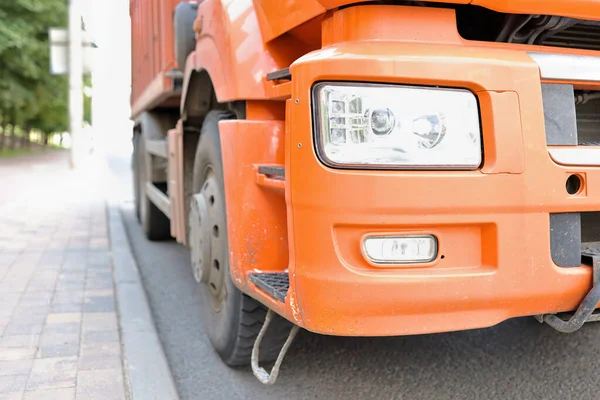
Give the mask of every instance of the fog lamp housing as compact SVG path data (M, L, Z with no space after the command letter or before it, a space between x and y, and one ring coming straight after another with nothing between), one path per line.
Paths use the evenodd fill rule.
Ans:
M400 235L396 236L367 236L363 241L363 249L365 257L373 264L423 264L433 262L437 257L438 244L436 236L430 235L415 235L403 236Z

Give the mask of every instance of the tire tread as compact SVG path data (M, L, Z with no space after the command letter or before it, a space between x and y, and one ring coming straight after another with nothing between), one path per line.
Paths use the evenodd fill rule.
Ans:
M263 326L267 313L267 308L261 303L240 291L241 298L237 307L237 315L231 317L236 319L232 332L226 334L232 334L231 344L226 350L217 351L225 364L232 367L241 366L250 364L253 347L257 337ZM275 360L284 344L293 325L281 316L275 315L261 343L260 352L260 362L267 362ZM234 114L228 111L220 110L214 110L209 112L205 118L201 135L210 134L208 130L212 130L221 121L235 118Z
M244 294L243 297L243 305L240 311L240 318L238 334L235 348L226 363L231 366L236 366L248 364L251 356L253 347L257 337L264 324L267 310L265 306L252 298ZM292 324L277 314L272 321L261 344L260 351L260 362L266 362L273 361L279 353L289 334Z

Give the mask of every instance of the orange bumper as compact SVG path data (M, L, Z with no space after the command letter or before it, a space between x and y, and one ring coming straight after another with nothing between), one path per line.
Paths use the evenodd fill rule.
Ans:
M292 64L292 98L287 105L285 160L290 289L285 303L278 303L240 283L240 287L306 329L324 334L359 336L416 334L488 327L512 317L575 310L592 285L590 267L560 268L551 260L549 213L595 211L600 209L600 168L559 166L549 157L546 142L539 68L523 48L488 47L477 43L410 43L399 38L376 42L325 40L330 46L306 56ZM324 166L316 157L311 120L311 87L318 81L364 81L466 88L477 94L480 104L485 162L479 170L466 172L364 171L336 170ZM370 265L361 254L361 241L366 233L423 233L436 235L439 242L438 257L432 264L385 268ZM584 178L584 188L576 197L566 193L565 180L574 172ZM428 10L439 17L449 10Z

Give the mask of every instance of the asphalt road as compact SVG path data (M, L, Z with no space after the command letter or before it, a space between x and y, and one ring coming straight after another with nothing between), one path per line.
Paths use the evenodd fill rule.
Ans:
M159 334L182 400L295 399L579 399L600 399L600 323L587 325L572 335L561 334L531 318L514 319L488 329L431 335L388 338L348 338L323 336L301 331L284 361L277 383L271 387L261 385L247 368L233 370L224 366L212 349L205 333L199 310L199 295L191 271L187 250L173 242L150 242L145 239L137 222L130 202L121 208L124 221L149 299ZM108 154L108 163L119 198L131 198L129 159L126 154Z
M122 213L153 311L157 328L182 399L473 399L600 399L600 361L600 324L591 324L570 335L560 334L530 318L511 320L492 328L443 334L388 338L345 338L316 335L304 331L297 338L284 361L278 382L272 387L266 387L257 382L249 369L232 370L224 366L212 350L204 331L199 311L199 297L189 263L187 251L173 242L150 243L144 238L131 207L125 206Z

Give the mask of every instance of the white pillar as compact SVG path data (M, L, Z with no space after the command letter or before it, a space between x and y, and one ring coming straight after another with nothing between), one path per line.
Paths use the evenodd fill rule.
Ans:
M78 156L77 152L83 121L84 106L83 103L83 60L82 37L81 7L80 0L69 0L69 100L69 128L71 135L71 147L70 162L71 168L77 167Z

